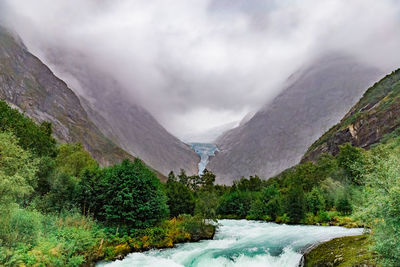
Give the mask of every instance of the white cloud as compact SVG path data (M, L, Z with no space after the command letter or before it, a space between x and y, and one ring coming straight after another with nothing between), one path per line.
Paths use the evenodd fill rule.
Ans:
M254 111L278 93L281 85L292 72L319 54L332 50L344 50L381 67L388 71L399 66L400 58L398 51L400 44L400 2L392 0L264 0L150 0L146 1L110 0L34 0L5 0L7 5L2 14L23 38L30 49L48 63L54 64L54 50L59 56L82 55L78 57L82 65L91 65L111 75L123 85L127 95L139 102L155 116L168 130L182 138L188 139L216 126L239 120L248 112ZM69 73L59 73L68 81Z

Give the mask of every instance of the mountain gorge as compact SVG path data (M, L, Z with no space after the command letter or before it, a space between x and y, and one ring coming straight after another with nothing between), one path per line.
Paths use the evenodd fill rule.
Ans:
M258 175L263 178L268 178L299 162L309 146L320 136L340 119L351 106L355 104L366 88L379 78L383 74L379 69L365 64L352 57L342 54L335 53L317 59L294 74L288 79L286 88L270 103L266 105L247 122L225 133L216 140L219 151L216 156L212 158L207 168L216 173L219 183L229 184L243 176Z

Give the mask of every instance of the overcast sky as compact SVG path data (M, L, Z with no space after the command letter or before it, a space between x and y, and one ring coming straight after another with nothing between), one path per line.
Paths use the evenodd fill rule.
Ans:
M210 136L209 130L218 131L232 126L250 112L255 111L279 93L286 78L292 73L318 55L335 50L343 50L387 71L400 67L400 1L396 0L34 0L0 0L1 17L18 32L30 50L51 66L53 63L50 51L67 54L72 52L83 55L81 64L92 65L108 74L121 83L127 95L152 113L161 124L174 134L186 141L197 141L203 136ZM71 77L57 66L53 66L59 76L69 82Z

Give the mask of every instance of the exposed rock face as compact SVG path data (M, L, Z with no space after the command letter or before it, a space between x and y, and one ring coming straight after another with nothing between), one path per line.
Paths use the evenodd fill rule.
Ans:
M51 70L32 54L28 52L25 46L8 32L4 28L0 27L0 98L6 100L10 105L19 109L38 122L44 121L48 121L52 123L55 137L62 142L68 143L81 142L94 158L99 161L102 165L106 165L118 162L125 158L131 158L132 156L107 139L90 119L81 104L78 97L69 89L65 83L54 75Z
M339 152L339 146L345 143L349 142L356 146L368 149L371 145L380 141L385 135L396 131L399 135L400 125L400 70L397 70L377 83L367 91L361 99L344 117L341 121L327 132L310 147L303 159L303 161L311 160L314 161L323 153L329 153L335 155Z
M178 139L171 134L162 126L157 121L146 109L135 103L131 96L123 89L119 83L103 72L92 67L88 67L77 59L72 56L68 56L62 60L54 60L54 64L64 72L75 78L79 83L81 95L80 94L81 101L90 118L103 133L107 137L119 146L134 156L142 159L147 164L166 176L170 171L179 172L181 168L185 169L187 173L191 175L197 173L197 165L200 160L200 158L189 146Z
M365 89L381 76L381 71L376 68L365 65L350 57L336 54L318 59L307 67L300 70L290 77L286 89L268 105L254 115L249 121L238 127L227 132L216 141L220 151L211 161L207 168L216 173L220 183L225 183L229 184L243 176L258 175L263 178L268 178L299 162L309 146L328 129L342 118L345 113L361 96Z
M187 145L180 141L169 133L143 108L127 100L126 96L122 95L118 84L107 76L92 70L82 70L82 65L79 72L70 71L72 75L76 74L76 78L85 91L85 96L90 97L90 102L82 96L78 96L61 80L54 75L50 69L28 51L22 42L13 37L4 29L0 27L0 97L13 106L18 108L34 119L40 122L44 120L52 122L56 138L62 142L70 143L75 142L81 142L84 146L101 164L106 165L118 162L125 158L139 157L150 166L166 175L171 170L177 171L181 168L186 169L188 173L193 174L197 173L198 155Z

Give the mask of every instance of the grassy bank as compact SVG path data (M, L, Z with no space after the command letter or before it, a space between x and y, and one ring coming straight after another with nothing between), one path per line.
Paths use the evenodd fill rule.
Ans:
M321 244L305 254L305 267L328 266L348 267L355 266L379 266L377 263L377 255L372 252L370 248L373 244L370 235L366 234L367 235L345 237L337 238Z

